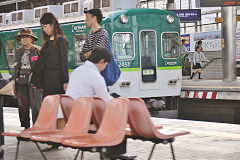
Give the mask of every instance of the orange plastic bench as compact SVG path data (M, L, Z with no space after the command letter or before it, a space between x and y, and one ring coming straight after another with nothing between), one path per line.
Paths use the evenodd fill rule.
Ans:
M128 116L128 123L131 130L131 135L128 136L129 138L138 139L145 141L150 141L154 143L148 159L150 160L153 152L155 148L156 144L161 143L165 144L170 143L173 159L175 160L174 149L173 151L172 141L173 143L175 137L188 134L190 133L188 132L176 130L169 130L161 128L160 129L154 126L150 117L150 114L147 108L145 103L142 99L138 98L127 98L129 99L128 108L129 111Z
M109 147L118 145L119 144L124 140L125 134L125 129L127 121L128 107L128 99L122 98L117 98L112 100L107 104L102 121L99 128L96 133L97 134L90 134L82 136L77 137L73 139L72 138L63 140L62 143L65 146L76 148L83 151L94 151L100 152L101 156L104 157L106 156L102 152L107 152ZM82 159L83 157L83 152L82 153ZM76 155L75 160L77 157Z

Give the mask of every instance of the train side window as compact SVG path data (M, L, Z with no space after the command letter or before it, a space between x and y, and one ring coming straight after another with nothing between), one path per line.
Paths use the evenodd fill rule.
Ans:
M23 20L23 12L19 12L18 15L18 21Z
M141 31L140 36L140 44L141 62L142 80L144 82L152 82L156 81L157 75L156 70L157 72L156 63L156 32L154 31Z
M17 19L17 15L18 14L14 13L12 15L12 21L16 21Z
M178 33L163 33L162 36L162 54L163 58L169 59L178 58L179 56L179 37Z
M36 9L35 12L35 18L40 18L42 16L40 14L41 10L40 9Z
M65 6L64 4L64 14L69 13L70 13L70 4L66 4Z
M73 3L72 5L71 12L78 12L78 3Z
M75 37L75 58L74 56L77 65L81 64L82 62L80 59L80 53L85 42L86 36L86 34L84 33L80 34L76 34Z
M110 5L110 0L102 0L102 7L109 7Z
M114 33L113 38L113 50L114 56L116 60L130 60L134 59L134 37L132 33Z
M14 40L7 40L6 45L6 55L8 62L10 66L13 64L15 56L15 51Z

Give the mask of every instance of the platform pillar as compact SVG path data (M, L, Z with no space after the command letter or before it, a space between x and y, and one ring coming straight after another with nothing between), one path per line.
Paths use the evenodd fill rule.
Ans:
M233 81L237 80L236 60L236 8L234 7L228 6L230 7L222 7L221 10L223 20L222 25L222 47L223 69L223 81Z

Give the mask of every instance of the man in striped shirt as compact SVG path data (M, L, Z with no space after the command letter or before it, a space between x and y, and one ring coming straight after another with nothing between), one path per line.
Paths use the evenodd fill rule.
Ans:
M100 24L102 20L103 16L101 10L99 9L91 9L83 12L86 14L85 22L87 27L91 28L91 32L87 37L84 45L80 54L80 58L82 61L86 61L88 59L90 55L92 50L97 47L108 47L109 39L109 37L107 32L105 29L101 28Z

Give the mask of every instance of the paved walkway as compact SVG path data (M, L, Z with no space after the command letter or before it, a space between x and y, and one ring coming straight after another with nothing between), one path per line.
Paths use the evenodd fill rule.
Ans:
M153 123L160 125L160 124L164 126L164 128L175 129L180 129L192 132L190 133L192 134L179 137L176 138L174 143L175 155L177 160L240 160L240 125L219 123L206 122L183 120L168 119L158 118L153 118ZM138 155L137 160L146 160L151 149L152 143L148 142L144 142L139 140L134 140L128 139L128 154ZM20 145L21 147L19 151L19 160L43 160L39 152L34 144L30 142L22 142ZM17 109L13 108L4 108L5 127L5 131L20 130ZM45 153L46 157L50 160L69 160L73 159L75 154L78 151L70 148L65 148L63 149ZM169 145L158 144L155 149L152 160L168 160L172 159L171 154L170 146ZM4 160L13 160L15 155L16 145L17 143L16 138L10 137L6 137L5 142L6 143L4 147L5 152L5 156ZM99 159L99 153L90 153L86 152L84 155L84 160L92 160ZM41 144L40 147L43 148L47 145Z

